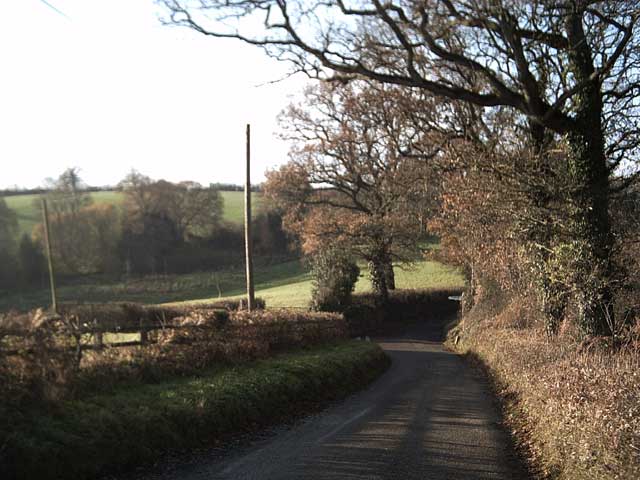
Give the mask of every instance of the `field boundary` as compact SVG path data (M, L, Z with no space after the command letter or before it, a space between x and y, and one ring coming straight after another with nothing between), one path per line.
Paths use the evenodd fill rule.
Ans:
M202 369L239 363L268 357L278 353L347 339L350 335L348 325L341 314L321 312L294 312L273 310L235 311L208 308L190 309L148 307L124 304L120 305L83 305L58 315L48 315L39 310L26 314L0 317L0 400L12 403L58 404L62 401L79 398L125 384L158 381L177 375L197 375Z
M13 417L0 420L12 427L6 438L1 439L0 472L4 478L52 480L66 478L85 479L131 469L156 460L168 451L181 451L206 445L222 445L236 434L259 429L319 408L329 401L337 400L366 386L385 370L390 362L378 345L368 342L351 341L276 356L270 359L234 367L207 371L196 377L184 378L153 385L142 385L87 399L66 402L54 410L38 410L17 414L3 407L0 412Z

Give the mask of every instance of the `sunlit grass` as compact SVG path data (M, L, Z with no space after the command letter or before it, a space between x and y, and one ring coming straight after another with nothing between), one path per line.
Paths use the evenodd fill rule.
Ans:
M297 264L290 277L283 281L262 282L258 275L256 285L256 295L264 299L268 307L275 308L307 308L311 299L312 282L311 275L303 269L301 265ZM464 286L464 278L458 269L436 262L422 261L411 265L401 266L396 266L396 286L400 289L439 288L455 288ZM364 267L362 267L361 275L356 286L356 292L366 292L371 290L371 282ZM200 301L208 301L212 299L208 298ZM282 283L274 286L273 283Z
M181 303L201 303L223 298L233 298L246 294L245 272L241 266L215 272L197 272L188 274L148 276L117 280L100 276L80 278L69 284L61 284L58 289L59 302L75 303L80 302L121 302L126 301L150 304ZM277 264L257 266L255 270L255 281L256 295L266 300L268 307L307 308L311 298L312 280L307 268L301 261L296 260ZM398 288L459 287L463 285L463 277L457 269L435 262L421 261L409 266L396 266L396 282ZM45 284L41 289L11 293L0 297L0 311L13 308L22 310L49 305L49 294ZM365 292L371 290L371 283L363 265L361 276L356 286L356 292Z
M221 193L224 203L223 220L232 223L239 224L243 222L244 218L244 192L227 191ZM254 192L252 194L252 218L261 212L262 204L262 194Z

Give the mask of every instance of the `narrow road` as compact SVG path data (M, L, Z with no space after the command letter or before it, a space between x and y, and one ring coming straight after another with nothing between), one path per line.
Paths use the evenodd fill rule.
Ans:
M381 340L380 344L394 362L387 372L366 390L291 428L227 458L203 459L188 466L152 478L191 480L233 479L354 479L526 479L526 475L512 455L506 434L500 430L498 412L486 385L458 356L443 349L436 326L421 325L400 336Z

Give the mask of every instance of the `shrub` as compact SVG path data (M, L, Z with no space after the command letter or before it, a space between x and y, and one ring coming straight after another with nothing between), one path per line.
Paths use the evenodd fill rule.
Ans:
M245 297L240 299L235 299L223 300L215 301L210 303L202 304L202 306L206 306L208 308L220 308L232 311L242 310L246 309L246 301ZM265 300L259 297L254 298L254 309L259 310L263 310L266 308L266 304Z
M34 399L40 399L44 401L57 400L61 398L68 387L69 381L77 370L77 352L70 348L59 348L59 336L70 336L65 323L58 319L47 316L40 309L29 315L8 315L0 317L0 403L8 402L17 404ZM17 350L17 354L11 354L10 350Z
M306 347L340 339L348 338L349 333L343 315L336 313L321 312L313 313L283 309L283 310L258 311L249 313L245 311L239 311L232 314L231 319L231 327L240 330L246 336L255 335L256 340L263 345L267 353L280 351L292 348Z
M314 255L311 260L313 281L311 306L312 310L321 311L341 311L351 303L351 296L360 273L359 268L351 258L335 247L331 247Z

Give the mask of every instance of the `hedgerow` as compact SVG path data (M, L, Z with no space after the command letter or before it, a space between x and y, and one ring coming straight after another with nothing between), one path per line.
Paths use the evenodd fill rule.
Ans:
M504 302L497 310L479 304L449 334L449 345L477 360L483 365L494 380L497 392L505 405L507 422L538 477L564 480L640 478L640 329L637 324L616 340L610 337L582 337L579 327L567 321L561 324L557 336L548 337L544 318L539 318L526 299L519 298Z
M62 309L59 316L51 316L39 311L18 315L4 315L0 320L0 399L22 402L30 401L55 402L80 396L92 391L109 389L123 382L157 382L169 376L193 374L212 365L236 363L266 357L286 349L310 346L346 338L349 334L343 317L338 314L280 310L232 311L203 307L191 308L159 308L128 305L86 306ZM125 341L119 344L107 341L107 334Z
M2 404L0 408L0 474L1 478L50 480L72 478L78 480L86 479L139 466L159 458L166 452L214 444L221 445L234 434L258 428L315 408L330 400L338 399L366 385L388 367L389 360L377 345L367 342L345 342L291 353L252 363L203 370L196 376L177 378L160 383L131 386L107 393L59 403L53 408L18 408L14 405Z
M395 328L400 324L412 322L420 320L424 321L435 318L454 316L459 308L459 303L449 298L461 295L460 289L437 289L413 289L393 290L389 291L389 299L381 306L374 293L367 293L355 294L351 304L344 309L344 316L352 336L357 336L383 333Z

